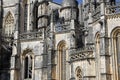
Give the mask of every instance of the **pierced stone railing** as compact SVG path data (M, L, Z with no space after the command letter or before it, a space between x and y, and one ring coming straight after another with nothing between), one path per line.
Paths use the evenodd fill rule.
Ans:
M105 10L106 15L119 14L120 12L120 2L116 2L116 4L111 5L107 7L106 8L106 12Z
M43 32L41 31L39 32L29 32L20 34L19 37L20 40L26 40L39 39L43 39Z
M62 23L64 24L56 24L55 27L55 32L62 32L70 30L70 23L64 23L66 24Z
M70 59L71 61L83 59L94 58L93 55L93 49L95 48L90 47L89 48L85 48L77 50L73 50L71 55L69 56L71 56Z
M12 35L7 35L2 33L1 35L1 39L4 43L9 44L7 43L12 43L13 39L13 35L11 34Z

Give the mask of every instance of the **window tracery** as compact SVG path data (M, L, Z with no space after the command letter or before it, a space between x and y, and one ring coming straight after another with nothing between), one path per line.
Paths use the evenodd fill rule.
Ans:
M8 36L12 35L14 29L13 25L14 23L14 19L11 13L9 11L6 17L5 21L4 32L5 30L4 34Z
M23 56L23 61L22 66L23 64L22 72L23 70L22 76L23 74L23 80L28 80L28 79L32 80L33 76L33 70L34 66L33 68L34 62L33 64L34 60L33 57L34 59L33 55L32 50L28 48L27 49L23 51L22 58Z
M58 62L59 68L59 78L58 76L59 79L57 80L66 80L66 72L65 74L66 70L66 48L65 41L61 41L58 45L58 57L59 55L58 59L59 63Z
M77 80L82 80L82 71L79 66L78 68L77 66L76 73Z

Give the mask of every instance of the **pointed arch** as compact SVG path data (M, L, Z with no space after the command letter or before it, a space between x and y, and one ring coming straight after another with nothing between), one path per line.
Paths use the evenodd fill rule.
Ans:
M83 80L83 74L82 70L80 66L78 66L75 71L76 75L76 80Z
M57 46L58 49L60 50L64 47L66 46L66 42L63 40L59 42Z
M6 20L9 15L11 15L11 16L14 20L14 15L13 17L14 14L10 11L8 11L4 19L4 22Z
M28 48L27 48L23 51L22 56L24 56L28 54L33 55L33 53L32 49Z
M11 36L13 34L14 28L14 21L15 21L12 13L9 11L5 17L4 22L3 32L4 31L3 33L8 36Z
M113 56L112 55L113 60L113 63L114 67L113 65L114 78L117 80L119 80L120 78L120 26L119 26L115 28L114 28L111 33L111 37L112 47L111 45Z
M22 79L24 80L28 79L32 80L33 78L34 62L34 55L32 49L28 48L26 48L23 52L21 56L22 58L21 57L22 63L22 68L23 66L22 71L22 75L23 75Z
M58 53L58 65L59 73L58 80L66 80L66 42L63 40L59 42L57 47Z
M100 32L98 31L95 36L95 45L96 55L95 53L96 60L95 58L96 62L96 75L97 73L96 79L99 80L100 80L100 65L99 67L100 63Z

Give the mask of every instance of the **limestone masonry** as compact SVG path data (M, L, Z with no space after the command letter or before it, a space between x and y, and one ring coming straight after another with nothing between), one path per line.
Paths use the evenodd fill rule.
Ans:
M83 2L78 4L77 0L63 0L61 4L56 3L51 0L0 0L0 80L120 80L120 0L83 0Z

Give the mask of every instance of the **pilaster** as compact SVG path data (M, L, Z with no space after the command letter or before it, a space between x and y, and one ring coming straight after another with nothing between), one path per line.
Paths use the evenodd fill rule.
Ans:
M54 41L54 29L53 25L54 27L53 20L53 14L52 12L51 19L50 30L48 40L48 47L49 45L48 52L48 80L55 80L53 78L54 74L52 74L52 70L54 66L55 67L56 66L54 61L55 59L55 55L54 44L55 46Z
M109 39L107 33L107 23L105 19L103 20L102 21L101 28L100 41L100 64L101 62L100 66L101 64L100 70L101 68L100 72L101 70L101 80L111 80L110 67L110 60L109 47Z
M74 73L73 63L69 63L71 64L71 76L70 80L75 80Z
M19 38L18 34L19 36L20 19L20 3L19 1L15 7L17 8L15 8L16 10L15 16L16 20L14 21L16 21L14 27L15 25L15 29L13 35L14 39L13 40L13 45L12 50L11 63L10 72L11 76L10 74L10 80L21 80L20 71L20 67L17 67L21 65L21 64L18 65L19 62L20 64L20 49Z
M46 30L46 28L42 28L38 30L43 30L43 37L44 35L43 42L43 53L41 54L42 60L42 75L41 73L42 77L41 80L46 80L47 78L47 61L48 57L47 50L47 38L46 33L47 35Z

